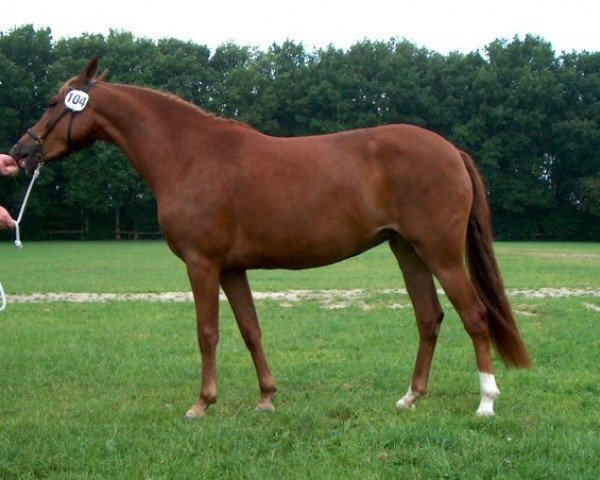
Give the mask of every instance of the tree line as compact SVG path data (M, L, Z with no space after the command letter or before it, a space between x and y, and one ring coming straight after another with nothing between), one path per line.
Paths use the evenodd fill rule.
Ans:
M474 156L485 178L498 239L600 240L600 52L555 52L549 42L535 36L492 41L483 51L442 55L404 40L362 41L345 50L333 46L308 52L302 43L287 41L264 50L228 43L211 50L207 46L170 38L154 41L121 31L53 40L51 30L25 26L0 34L0 151L5 152L40 117L48 99L66 79L77 73L92 55L98 55L112 82L148 86L178 95L215 114L245 122L266 133L279 136L317 134L391 123L412 123L436 131ZM142 238L159 236L154 197L117 148L99 143L91 149L73 155L66 161L46 166L35 187L22 230L25 238ZM24 176L0 179L0 203L16 215L29 179Z

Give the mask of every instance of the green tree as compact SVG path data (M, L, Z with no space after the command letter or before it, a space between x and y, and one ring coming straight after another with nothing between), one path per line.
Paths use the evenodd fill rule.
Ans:
M6 34L0 32L0 147L5 149L13 143L16 138L30 126L44 108L48 91L47 83L49 66L53 63L54 58L51 41L51 34L49 29L36 30L30 25L15 29Z
M552 156L547 159L547 170L556 200L561 206L590 216L589 220L583 228L576 226L580 234L594 229L589 226L599 225L600 179L600 152L598 148L600 142L600 53L573 53L563 54L560 59L562 66L559 79L563 99L560 118L552 125Z
M210 51L206 46L197 45L191 42L185 42L175 39L170 38L159 40L151 61L145 68L146 83L150 85L181 97L198 105L208 105L210 98L209 88L214 84L215 78L214 72L209 63Z
M556 207L544 162L550 154L549 133L561 105L561 89L556 81L558 65L550 44L536 37L527 36L523 41L517 38L510 42L498 40L490 44L487 49L488 62L480 68L472 84L469 101L478 105L478 113L471 117L460 130L466 142L465 146L478 160L483 171L497 223L502 231L511 236L532 237L543 234L544 219L550 210Z
M303 44L290 41L272 45L265 51L229 43L220 46L212 53L206 46L174 39L154 41L113 29L108 36L86 34L53 42L50 30L25 26L0 35L0 151L6 151L24 131L38 119L49 97L69 76L75 74L92 55L98 55L113 81L159 88L182 97L217 114L246 122L267 133L286 136L323 133L390 123L409 123L427 127L445 136L475 157L484 175L494 215L496 231L504 238L600 238L600 91L600 52L554 54L551 44L536 36L492 41L483 52L438 54L403 40L361 41L344 50L331 46L308 53ZM46 168L33 194L24 233L41 239L49 230L89 230L88 238L107 238L125 231L156 230L155 203L151 193L116 148L100 145ZM17 179L1 179L0 202L16 213L29 180L23 176Z
M48 70L54 59L50 29L35 30L32 26L24 26L6 33L0 33L0 152L7 152L15 142L39 117L40 112L45 108L48 94ZM29 180L21 175L15 179L4 179L0 191L0 202L16 216ZM31 222L24 229L24 233L35 224ZM39 218L43 218L42 209L37 210ZM40 182L42 189L48 187ZM32 199L32 205L36 204L36 199ZM46 190L46 195L52 193Z
M209 62L210 68L214 71L213 83L208 89L208 103L207 107L213 112L219 115L229 118L238 118L240 115L240 109L242 106L232 93L235 88L236 75L233 72L240 70L244 71L251 66L254 58L255 52L248 47L240 47L232 43L228 43L218 46Z

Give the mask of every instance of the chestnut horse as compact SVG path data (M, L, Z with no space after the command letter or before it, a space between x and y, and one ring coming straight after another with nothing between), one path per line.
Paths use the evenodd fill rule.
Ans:
M434 132L408 125L390 125L318 136L276 139L241 123L216 117L174 96L140 87L105 83L97 74L98 60L93 57L78 76L71 78L50 101L41 119L20 139L10 152L29 173L41 162L50 162L102 139L119 146L156 195L160 225L170 249L185 262L194 297L202 365L199 399L186 414L187 418L202 417L217 398L215 353L218 341L219 284L227 297L256 368L260 392L257 410L273 410L272 398L276 389L261 342L261 333L246 273L247 269L301 269L326 265L346 259L387 241L400 266L415 313L420 340L409 391L397 402L397 409L411 409L426 392L432 358L443 314L434 285L435 275L452 303L473 343L480 382L481 401L477 415L494 415L494 401L499 394L492 368L490 341L506 364L523 367L530 363L507 300L493 250L488 205L480 176L472 159Z

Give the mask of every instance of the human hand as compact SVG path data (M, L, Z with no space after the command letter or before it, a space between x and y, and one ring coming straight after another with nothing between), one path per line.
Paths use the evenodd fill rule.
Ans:
M17 163L11 156L4 154L0 154L0 175L6 175L13 176L17 174L19 170L19 167Z
M15 227L15 222L12 218L8 211L4 208L0 206L0 230L3 229L14 229Z

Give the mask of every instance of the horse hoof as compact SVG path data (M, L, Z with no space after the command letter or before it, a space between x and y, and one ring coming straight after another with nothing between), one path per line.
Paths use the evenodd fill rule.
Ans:
M275 411L275 407L270 403L268 404L258 404L255 409L255 412L262 413L269 412L273 412Z
M191 421L204 418L205 416L205 410L202 406L195 405L195 406L188 410L185 415L185 420Z
M187 422L194 422L198 420L203 420L205 416L203 415L199 415L195 417L186 413L183 417L183 419Z
M484 418L491 417L495 416L495 413L493 409L489 409L481 408L477 410L476 415L477 417Z
M398 411L405 410L415 410L417 400L422 397L425 393L418 393L414 392L410 386L407 392L396 404L396 408Z
M411 402L406 401L404 398L399 400L396 404L396 409L399 411L409 410L412 411L416 409L416 404Z
M191 414L188 412L187 412L184 417L184 420L190 422L198 420L201 420L205 418L205 414L198 415L196 414Z

